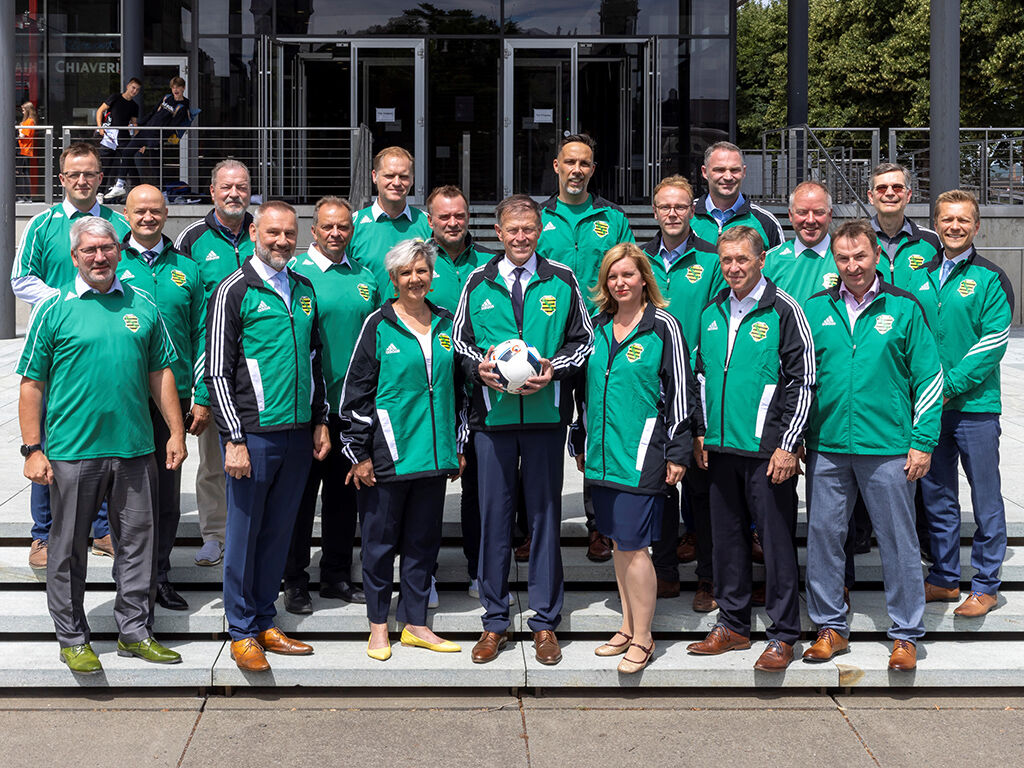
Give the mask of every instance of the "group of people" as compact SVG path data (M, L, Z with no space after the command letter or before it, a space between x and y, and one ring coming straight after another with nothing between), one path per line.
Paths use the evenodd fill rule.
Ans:
M163 232L168 210L159 189L139 184L127 196L124 216L95 202L103 174L95 145L72 144L59 160L66 199L28 224L12 273L12 290L34 306L22 359L21 422L26 475L34 482L32 566L47 568L47 598L64 662L78 674L100 671L82 605L90 526L106 521L115 563L118 652L163 664L181 660L153 637L153 604L177 611L189 608L167 577L178 521L185 430L198 437L197 499L203 542L196 565L223 565L224 605L235 663L249 673L270 669L266 653L306 655L314 648L283 633L275 621L278 595L289 613L312 613L310 554L317 496L322 496L319 597L367 604L369 657L386 662L396 557L401 644L443 653L462 650L430 628L446 482L462 478L461 517L470 593L481 601L483 632L470 653L473 663L492 662L509 643L511 558L528 559L529 625L538 662L557 665L563 590L560 531L565 442L583 474L591 560L612 559L622 607L622 624L595 652L627 674L643 670L656 650L651 627L657 599L680 595L679 563L696 560L695 611L720 611L712 632L687 650L710 655L751 646L751 605L763 601L771 623L756 669L784 670L800 637L796 547L797 477L805 463L808 516L807 603L818 634L802 658L820 662L848 649L854 507L872 524L882 559L894 670L914 668L925 601L960 599L958 459L972 484L976 520L971 591L956 613L979 617L996 606L1006 533L998 473L999 363L1006 346L1014 296L1004 273L973 250L981 216L971 193L952 189L938 200L934 233L905 219L911 179L901 166L881 165L871 175L872 220L849 220L832 233L828 189L805 181L789 197L795 240L786 242L773 215L743 198L743 154L727 141L709 147L702 170L709 192L697 199L683 176L665 177L652 192L659 236L639 247L620 208L588 191L595 169L593 139L581 134L564 138L552 163L559 190L543 203L512 194L494 211L499 252L480 247L468 232L469 204L457 186L436 187L422 211L409 204L415 161L402 147L386 147L373 158L374 204L356 212L342 197L325 197L315 205L309 250L297 254L298 215L286 201L267 200L251 214L249 169L232 158L216 164L211 179L212 210L172 242ZM516 338L537 350L537 373L508 392L490 351ZM360 525L362 589L351 579L356 523ZM764 558L765 585L752 584L752 558ZM922 543L934 560L925 579L920 566Z

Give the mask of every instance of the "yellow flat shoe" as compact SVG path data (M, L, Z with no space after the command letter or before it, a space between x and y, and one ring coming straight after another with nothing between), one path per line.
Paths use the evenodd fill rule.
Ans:
M451 641L445 640L438 644L431 643L420 638L414 635L406 629L403 629L400 640L402 645L407 646L424 648L432 651L444 653L461 652L461 646Z
M369 639L366 652L369 657L375 660L382 661L386 661L392 657L392 650L390 645L379 649L369 649Z

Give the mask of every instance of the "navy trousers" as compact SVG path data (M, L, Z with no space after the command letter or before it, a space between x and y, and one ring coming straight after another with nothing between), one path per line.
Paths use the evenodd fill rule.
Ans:
M560 545L561 498L565 441L565 428L479 432L474 435L477 455L481 526L480 562L479 574L481 602L484 608L483 623L484 630L501 633L509 627L508 578L511 559L511 533L517 506L517 468L521 477L530 536L532 540L528 584L529 606L535 613L528 623L532 631L553 630L558 626L563 599L563 575Z
M282 431L248 434L247 443L251 466L251 477L239 479L226 477L227 505L228 510L225 540L223 578L225 612L232 641L248 638L275 626L276 610L274 604L278 596L299 502L312 459L312 439L308 427Z

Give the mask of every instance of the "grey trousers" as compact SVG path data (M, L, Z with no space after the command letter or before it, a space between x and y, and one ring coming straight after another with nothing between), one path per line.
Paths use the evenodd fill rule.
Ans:
M90 632L83 605L86 582L88 544L92 521L104 498L108 498L108 512L115 553L114 571L117 589L114 604L114 613L120 638L127 642L139 642L152 634L152 613L156 588L156 467L153 454L127 459L113 457L68 461L51 461L55 481L51 487L52 523L48 548L47 577L47 600L59 645L65 647L90 642Z
M212 419L206 429L198 436L199 458L196 480L196 493L201 535L204 542L216 540L224 544L227 516L227 509L224 462L216 423Z

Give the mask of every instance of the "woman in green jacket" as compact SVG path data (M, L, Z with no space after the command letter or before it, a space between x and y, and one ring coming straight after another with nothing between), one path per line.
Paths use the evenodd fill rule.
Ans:
M625 654L617 669L625 674L643 670L655 649L650 630L656 601L656 574L648 549L660 531L666 491L681 480L690 454L689 406L692 383L685 340L679 322L662 308L667 304L658 287L646 255L635 244L625 243L612 247L603 258L594 299L601 312L594 318L594 350L585 367L585 392L579 408L581 417L571 430L570 448L592 494L598 531L614 541L613 561L623 612L622 625L612 638L594 651L599 657Z
M353 465L345 481L355 483L362 526L362 570L371 632L366 654L383 662L392 656L388 628L395 556L400 555L400 593L396 619L404 625L400 643L439 652L458 652L461 647L436 635L426 624L431 579L440 547L446 478L458 479L465 464L462 447L469 433L462 413L457 419L457 406L464 406L463 375L456 358L452 336L452 314L424 299L430 290L436 252L432 244L406 239L390 249L383 260L397 295L365 320L350 362L341 397L342 449Z

